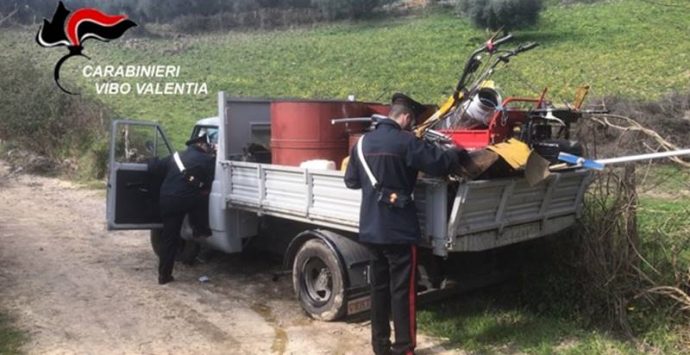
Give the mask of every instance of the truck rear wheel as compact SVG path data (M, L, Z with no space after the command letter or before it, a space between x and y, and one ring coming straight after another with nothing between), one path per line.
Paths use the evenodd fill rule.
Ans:
M176 260L186 264L193 264L200 251L200 244L192 241L181 239L180 244L178 250L176 254ZM150 239L152 248L156 256L160 256L160 252L162 241L162 229L153 229L150 233Z
M314 319L329 321L336 320L344 315L346 309L343 268L334 252L321 239L309 239L298 251L293 264L293 286L298 299L303 309Z

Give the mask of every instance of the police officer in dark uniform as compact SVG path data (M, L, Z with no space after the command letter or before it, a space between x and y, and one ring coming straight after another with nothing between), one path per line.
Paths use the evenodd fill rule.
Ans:
M416 291L415 272L417 260L416 244L420 241L421 233L414 202L413 194L419 170L433 176L444 176L458 169L464 151L445 150L419 139L409 131L417 116L426 110L425 106L400 93L393 95L391 111L388 118L379 120L374 131L365 134L352 149L344 180L347 187L353 189L362 189L362 200L360 212L359 240L369 246L377 256L372 272L372 298L371 313L373 350L377 354L412 354L416 345L416 322L415 315ZM395 331L395 342L391 344L389 318L392 314Z
M206 237L212 235L208 225L208 197L214 175L215 165L214 148L205 134L186 142L187 149L160 160L155 160L149 163L149 173L163 178L160 190L160 211L163 224L161 248L159 254L159 261L158 280L159 284L165 284L174 280L172 273L176 252L181 241L180 232L185 215L189 215L189 219L194 231L194 237Z

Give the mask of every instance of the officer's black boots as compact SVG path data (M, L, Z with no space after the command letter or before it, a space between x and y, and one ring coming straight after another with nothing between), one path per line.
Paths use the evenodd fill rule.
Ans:
M166 284L170 282L174 281L174 277L172 276L159 276L158 281L159 284L162 285Z

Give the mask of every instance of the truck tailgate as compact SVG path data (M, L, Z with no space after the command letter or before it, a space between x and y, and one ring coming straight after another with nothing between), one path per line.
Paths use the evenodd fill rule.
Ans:
M522 178L475 181L460 185L453 203L448 224L447 247L448 251L477 251L490 249L551 234L571 226L580 215L583 197L591 177L591 173L582 170L553 174L544 182L532 187Z

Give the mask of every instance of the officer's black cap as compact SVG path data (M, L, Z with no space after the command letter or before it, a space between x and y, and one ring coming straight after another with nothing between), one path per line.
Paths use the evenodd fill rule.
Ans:
M199 136L191 139L189 140L185 143L187 146L198 143L209 143L209 140L207 135L205 134L203 134Z
M427 107L406 95L402 93L396 93L392 96L391 103L394 105L401 105L406 107L411 110L415 117L418 117L424 113L427 109Z

